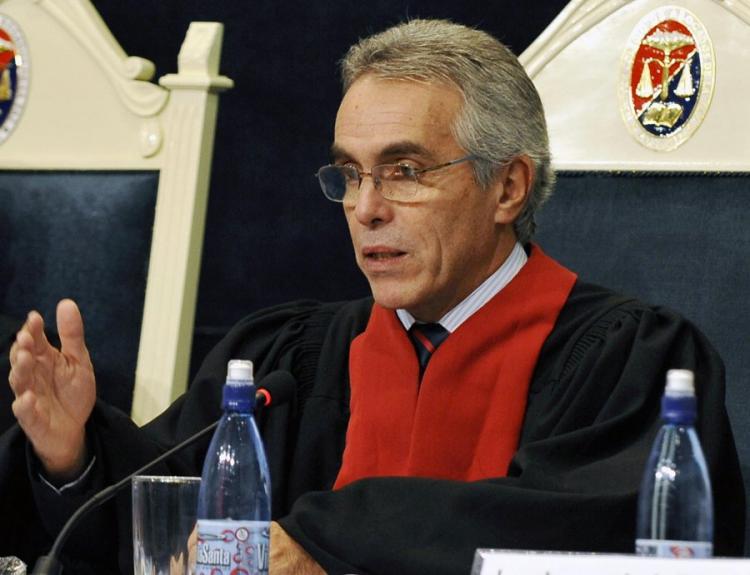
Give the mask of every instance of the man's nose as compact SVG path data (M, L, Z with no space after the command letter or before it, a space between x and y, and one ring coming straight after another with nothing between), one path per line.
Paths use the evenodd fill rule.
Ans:
M354 209L355 216L360 224L367 226L371 226L378 223L390 220L392 216L392 207L388 201L384 198L379 189L376 189L375 183L372 177L368 174L363 177L359 188Z

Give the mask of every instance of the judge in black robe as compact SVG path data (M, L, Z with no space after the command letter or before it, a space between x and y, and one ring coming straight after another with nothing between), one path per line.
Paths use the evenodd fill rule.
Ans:
M468 573L476 547L632 552L637 492L648 452L658 427L659 402L667 369L678 367L695 371L700 412L698 427L714 486L717 555L741 552L744 529L744 496L725 408L722 362L700 333L677 315L572 279L535 362L522 384L529 386L516 450L505 476L472 481L396 476L366 477L331 491L340 468L350 415L349 353L352 340L366 329L373 304L371 299L337 304L298 302L259 312L241 321L208 357L187 393L154 422L139 430L125 415L99 402L87 422L88 453L96 458L88 474L60 496L41 482L36 460L18 427L0 437L0 505L3 515L0 550L31 560L46 549L63 521L80 502L218 418L221 388L229 358L253 359L258 380L276 370L288 370L297 381L297 400L262 414L261 425L270 459L274 518L307 553L328 573L415 574ZM448 67L460 60L474 80L474 90L497 89L481 99L494 121L481 145L456 139L459 113L470 99L440 74L425 82L423 68L399 82L365 71L350 80L337 119L332 177L320 180L327 198L343 200L357 259L367 276L379 308L406 309L421 321L439 321L501 266L518 242L530 249L534 207L543 201L541 188L552 184L542 106L529 78L509 51L486 34L445 22L411 21L378 37L412 39L410 51L421 49L422 64L432 64L439 55ZM130 497L125 492L78 527L65 549L69 573L132 572ZM163 464L155 473L198 474L208 440ZM16 376L15 389L38 383L54 389L59 380ZM26 372L34 371L28 340L55 354L26 332ZM523 294L532 314L537 290ZM376 45L369 48L373 59L389 54ZM491 170L489 181L480 182L481 167ZM424 34L431 34L432 42L425 50ZM362 55L362 42L352 52Z
M348 345L366 326L372 303L371 299L335 304L302 301L265 310L243 319L208 356L189 390L163 415L140 431L125 414L98 402L87 430L97 463L79 491L59 497L39 481L22 432L17 427L0 438L0 506L5 517L0 536L0 554L19 554L28 561L46 550L65 517L98 489L118 479L217 418L227 361L232 358L253 358L258 379L277 369L290 371L299 385L296 401L262 414L261 423L273 476L273 513L287 532L329 573L467 573L476 547L551 550L629 552L634 549L636 500L645 461L659 425L660 382L668 368L679 367L695 370L700 415L698 429L711 475L716 514L715 552L719 555L741 554L744 535L744 495L735 449L724 406L723 366L715 350L691 324L669 310L655 308L578 281L545 343L532 379L519 447L506 477L467 483L419 478L387 477L360 480L337 491L329 491L340 466L348 418ZM130 495L125 492L78 528L65 549L66 561L74 573L132 572ZM207 440L155 469L155 473L199 475ZM27 465L34 479L29 490Z

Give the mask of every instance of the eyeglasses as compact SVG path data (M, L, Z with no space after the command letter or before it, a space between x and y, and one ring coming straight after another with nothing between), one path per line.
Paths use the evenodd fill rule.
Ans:
M399 201L407 201L412 200L416 197L420 182L419 178L422 174L477 159L475 155L471 154L439 165L419 169L405 164L383 164L372 167L371 172L363 172L353 166L345 165L329 165L321 167L316 174L325 197L334 202L355 202L364 177L368 176L372 178L374 187L385 199Z

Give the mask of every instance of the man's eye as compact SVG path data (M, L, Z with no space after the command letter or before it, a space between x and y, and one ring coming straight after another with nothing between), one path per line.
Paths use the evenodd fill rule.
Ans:
M395 180L412 177L413 171L411 167L407 165L397 164L390 164L384 165L380 168L380 176L385 179L390 180Z
M404 159L406 160L400 160L393 163L397 165L399 165L398 166L413 170L418 168L419 167L418 163L412 160Z
M404 163L400 163L393 167L396 168L394 176L397 176L409 178L413 177L416 167L412 165Z

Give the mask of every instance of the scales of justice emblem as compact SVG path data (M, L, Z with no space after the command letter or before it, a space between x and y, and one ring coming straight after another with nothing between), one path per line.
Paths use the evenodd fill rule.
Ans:
M714 85L714 67L712 46L705 28L693 14L682 8L669 6L654 10L641 20L632 33L625 52L619 92L621 111L628 130L641 144L652 149L667 151L675 149L687 140L700 125L709 107Z
M28 89L28 69L29 61L26 43L19 27L13 20L4 15L0 14L0 144L6 140L19 120L26 101Z

